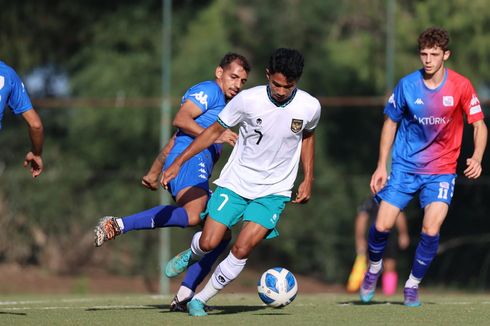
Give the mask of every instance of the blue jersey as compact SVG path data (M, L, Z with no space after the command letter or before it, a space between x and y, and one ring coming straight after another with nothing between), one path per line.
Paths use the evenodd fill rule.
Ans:
M32 108L32 105L26 90L20 78L14 70L4 62L0 61L0 130L1 128L1 121L3 117L5 106L8 105L14 114L18 115Z
M188 187L197 187L209 192L209 180L215 163L221 152L222 144L214 144L197 154L183 164L177 177L169 182L169 190L174 198L184 189ZM197 124L206 129L217 120L218 115L223 109L225 105L225 96L218 84L214 81L205 81L192 87L186 92L182 98L181 105L190 100L201 109L202 114L194 119ZM195 137L187 134L179 129L174 144L165 162L164 169L168 168L176 158L180 154L188 147Z
M456 170L457 159L460 152L464 122L463 115L469 124L484 118L476 92L468 79L449 69L445 69L444 81L435 89L430 89L423 83L423 70L418 70L401 79L385 108L385 114L399 124L392 153L392 169L400 171L421 174L453 174Z
M218 115L223 109L226 103L224 94L218 84L214 81L205 81L191 87L182 97L181 105L190 100L200 108L202 112L202 114L195 118L195 122L203 128L207 128L217 120ZM183 131L179 130L176 136L175 142L170 154L179 154L182 152L188 147L195 137L187 134ZM207 149L215 161L217 160L221 152L222 144L213 144Z

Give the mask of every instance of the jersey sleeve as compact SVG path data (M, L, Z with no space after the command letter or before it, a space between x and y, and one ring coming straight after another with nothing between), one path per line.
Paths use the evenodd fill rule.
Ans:
M30 99L26 90L19 76L14 72L11 75L11 92L7 103L10 108L14 114L18 115L33 108Z
M321 107L320 103L316 100L315 105L311 119L307 122L305 126L305 130L311 131L315 129L317 126L319 122L321 114Z
M209 107L210 109L218 99L218 87L214 87L209 84L205 84L201 83L190 88L184 95L182 99L182 104L187 100L191 101L199 107L203 113L207 111Z
M401 81L395 88L386 105L384 109L384 113L393 121L398 122L402 119L404 110L405 110L406 103L403 91L403 85Z
M218 117L218 121L222 126L226 128L230 128L236 125L241 122L243 115L244 100L241 92L239 94L234 97L225 107L220 113Z
M478 98L476 92L470 82L468 80L466 87L464 87L461 98L461 102L462 108L465 113L467 120L468 124L484 119L484 115Z

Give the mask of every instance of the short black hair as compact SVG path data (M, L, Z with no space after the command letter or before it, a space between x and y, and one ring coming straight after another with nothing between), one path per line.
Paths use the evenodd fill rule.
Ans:
M251 67L248 61L244 56L237 53L231 52L229 52L224 55L219 64L221 68L225 69L233 62L237 61L238 64L243 67L244 70L248 73L250 72L251 68Z
M430 27L421 33L418 39L418 47L419 51L426 48L440 47L443 51L447 51L449 49L449 45L450 39L448 31L442 28L436 27Z
M279 73L284 75L288 81L295 81L299 80L302 74L304 65L304 58L302 54L297 50L288 48L277 48L272 54L269 60L268 64L267 69L270 74Z

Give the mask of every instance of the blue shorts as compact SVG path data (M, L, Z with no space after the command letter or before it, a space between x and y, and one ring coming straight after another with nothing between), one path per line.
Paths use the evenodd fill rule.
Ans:
M182 165L176 178L175 178L169 182L169 191L174 198L174 199L181 190L188 187L196 187L201 188L208 192L209 192L209 179L211 175L214 164L212 156L208 150L204 150L191 158ZM168 155L164 166L164 170L169 167L179 154L179 153Z
M436 174L432 175L408 173L396 171L392 171L387 183L376 196L376 200L379 202L383 200L403 210L418 191L419 193L420 206L423 208L433 202L444 202L449 206L454 193L455 180L457 176L456 174Z
M285 207L286 203L290 201L290 197L278 195L270 195L254 199L253 200L244 198L227 188L217 186L208 202L207 207L205 212L200 215L203 220L208 215L214 220L230 228L237 224L240 220L253 222L260 225L269 230L266 236L267 239L277 237L279 234L275 227L279 220L281 214Z

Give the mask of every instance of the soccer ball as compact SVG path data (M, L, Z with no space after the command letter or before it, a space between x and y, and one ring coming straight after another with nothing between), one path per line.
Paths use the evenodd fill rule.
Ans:
M292 273L286 269L281 267L275 267L264 272L258 282L258 295L263 302L269 306L277 308L283 307L292 302L295 298L297 293L298 287L296 279Z

